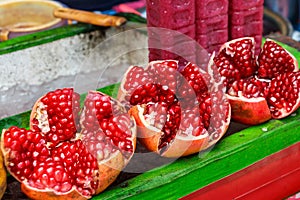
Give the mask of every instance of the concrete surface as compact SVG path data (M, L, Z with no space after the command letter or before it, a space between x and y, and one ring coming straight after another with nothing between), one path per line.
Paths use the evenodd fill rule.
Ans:
M99 88L120 81L127 68L131 65L145 65L148 61L147 38L144 30L128 30L111 28L104 31L96 31L67 38L55 41L45 44L6 54L0 56L0 118L6 117L15 114L29 110L37 99L45 93L56 88L69 87L74 87L79 93L83 93L91 89Z

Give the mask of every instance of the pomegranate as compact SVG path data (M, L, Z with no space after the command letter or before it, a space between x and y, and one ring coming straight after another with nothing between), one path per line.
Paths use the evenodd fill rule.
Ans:
M6 178L7 180L6 171L4 166L2 153L0 150L0 198L1 200L3 195L4 195L7 185L7 181Z
M265 122L273 118L278 119L286 117L296 110L300 105L299 103L300 99L299 80L298 63L294 56L281 46L274 41L269 39L266 40L259 55L256 57L254 52L255 48L254 38L246 37L233 40L228 42L223 45L218 54L214 59L215 64L224 80L226 86L227 96L231 105L232 111L232 119L245 124L254 125Z
M216 81L207 73L194 64L189 63L185 66L179 66L177 61L173 60L151 61L146 68L135 66L131 66L126 73L121 83L118 94L118 98L122 103L126 104L130 114L135 118L137 124L139 141L149 150L155 152L164 157L175 157L186 156L203 150L213 145L223 136L227 129L230 122L230 106L223 92L221 83Z
M298 62L296 58L289 52L275 42L269 39L267 39L258 58L258 76L261 78L266 78L271 79L278 75L283 73L297 71L299 70L298 66Z
M218 68L221 76L225 77L224 84L226 86L230 85L234 81L239 79L248 77L253 75L257 69L257 66L255 60L255 56L254 51L255 49L254 38L248 37L243 38L235 39L222 45L222 46L218 54L214 59L215 64Z
M32 109L30 124L31 130L17 127L11 127L3 131L1 139L1 148L4 155L5 164L8 170L21 184L22 191L31 199L87 199L101 192L115 180L120 172L126 165L132 156L135 149L136 131L135 122L120 103L108 96L102 93L94 91L90 91L87 95L82 109L80 107L80 97L78 93L74 92L72 88L63 88L48 93L37 101Z

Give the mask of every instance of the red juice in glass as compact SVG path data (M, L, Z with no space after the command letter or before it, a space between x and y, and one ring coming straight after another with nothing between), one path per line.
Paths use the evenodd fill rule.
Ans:
M184 60L182 57L187 57L191 61L195 61L195 46L193 41L195 37L195 0L146 0L147 17L149 54L149 60L173 59ZM154 29L156 28L164 28L162 29Z
M223 44L228 41L228 7L229 3L228 0L196 0L196 41L211 54L214 51L218 51L219 47Z
M235 39L241 37L250 36L255 38L256 46L256 54L258 54L260 50L261 43L263 31L263 6L264 0L230 0L229 5L229 39Z

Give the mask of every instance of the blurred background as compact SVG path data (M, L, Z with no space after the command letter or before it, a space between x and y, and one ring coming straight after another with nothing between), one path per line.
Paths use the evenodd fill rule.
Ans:
M275 28L275 26L292 26L287 28L291 29L289 35L294 38L293 39L300 41L300 0L264 0L264 4L265 8L277 14L283 18L285 24L280 24L279 20L276 19L270 22L270 29L272 29L271 27ZM144 17L145 15L144 10L141 9L145 4L145 0L109 0L111 1L103 0L91 0L87 1L81 0L61 0L59 1L70 7L78 9L98 11L111 13L116 12L132 12L136 13L140 12ZM277 16L272 16L273 18Z
M265 0L264 5L265 3L265 7L280 15L288 20L292 25L294 30L292 36L292 37L298 41L300 40L300 32L299 34L300 28L300 0Z
M93 11L94 10L103 11L107 10L112 9L113 6L124 3L129 2L136 1L138 0L61 0L59 1L70 7L78 9L89 10Z
M266 19L267 21L270 17L272 18L268 25L268 29L272 31L280 26L291 26L288 35L291 36L298 41L300 41L300 0L264 0L264 4L265 8L272 12L271 15L273 16L267 16ZM68 7L78 9L99 12L106 14L114 14L117 12L131 12L145 17L145 4L146 0L85 0L56 0L62 3ZM278 19L278 16L275 16L274 13L282 17L282 19ZM7 0L0 0L0 1L9 1ZM270 14L268 11L267 15Z
M73 8L86 10L106 12L110 14L116 12L129 12L140 13L145 16L144 10L141 9L145 4L145 0L109 0L111 1L103 0L59 0L63 3L69 7ZM292 29L291 32L292 32L289 36L294 37L292 38L300 42L300 0L264 0L264 6L271 11L283 17L287 24L284 25L289 26L290 24ZM272 26L272 21L270 25Z

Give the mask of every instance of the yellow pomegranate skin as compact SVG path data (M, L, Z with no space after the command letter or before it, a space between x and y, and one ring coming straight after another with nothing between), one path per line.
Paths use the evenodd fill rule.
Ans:
M0 198L1 200L5 192L7 185L7 177L6 172L3 161L2 152L0 149Z

